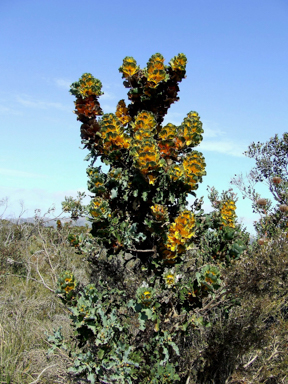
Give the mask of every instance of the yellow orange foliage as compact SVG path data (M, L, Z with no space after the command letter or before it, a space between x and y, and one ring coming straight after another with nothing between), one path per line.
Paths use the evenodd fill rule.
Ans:
M164 205L158 204L153 204L155 205L151 206L152 213L156 220L159 221L163 221L167 219L168 215L168 209Z
M171 59L170 63L171 67L173 70L174 71L178 70L185 71L187 62L187 60L186 56L182 53L180 53L172 59Z
M126 106L124 99L123 99L119 101L116 108L116 112L115 114L120 121L123 126L124 126L130 122L131 120L131 118L128 113L128 109Z
M103 116L101 124L101 130L100 132L103 144L104 153L108 154L107 153L112 150L127 149L130 147L130 142L131 140L128 135L125 134L122 126L119 119L115 115L111 114L107 114Z
M226 226L233 228L235 228L235 224L236 212L235 214L236 207L235 202L231 200L232 201L228 201L224 202L221 208L220 213L223 220L223 225Z
M199 180L201 181L202 176L206 175L205 168L206 164L205 163L203 155L199 152L197 151L193 151L184 158L183 163L183 167L186 180L191 189L192 190L197 188L197 181Z
M180 214L170 226L168 231L167 240L165 245L167 249L173 252L180 252L180 253L185 251L185 245L190 241L191 237L195 234L194 230L195 224L195 219L194 215L191 211L185 210Z
M76 96L79 97L85 98L91 95L98 96L102 94L101 90L102 84L99 80L95 78L89 73L84 73L78 82L72 84L71 88Z
M164 62L164 58L161 54L157 53L151 57L148 62L146 71L147 73L147 80L151 88L156 88L159 83L164 80L167 80L167 75L165 69Z
M160 162L160 155L157 144L155 140L151 138L144 137L141 141L134 141L133 150L132 148L131 153L134 159L134 163L140 170L144 175L151 171L158 169L162 165Z
M119 68L119 71L123 73L123 77L126 78L128 78L132 76L138 72L139 68L136 61L133 57L127 57L129 56L125 57L123 61L123 65Z

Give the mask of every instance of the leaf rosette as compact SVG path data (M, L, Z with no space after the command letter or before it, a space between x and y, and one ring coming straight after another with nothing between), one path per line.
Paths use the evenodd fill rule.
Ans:
M229 226L227 227L235 228L235 223L236 215L235 211L236 209L236 205L234 201L232 200L228 200L230 201L226 201L222 202L222 207L221 205L220 211L221 217L223 221L222 222L224 226Z
M101 91L102 85L101 81L92 76L90 73L84 73L78 82L73 82L70 89L70 93L78 98L85 98L91 96L89 95L100 96L104 93Z
M152 305L156 298L155 294L155 290L144 283L143 286L138 288L136 294L136 295L138 302L142 304L143 306L148 307Z
M169 79L169 75L166 73L166 69L164 63L164 58L161 54L157 53L153 55L152 56L147 63L147 67L144 72L147 78L148 83L146 84L151 88L156 88L159 84L161 82L166 81Z
M210 291L217 290L220 286L221 285L220 272L218 268L216 266L212 265L207 265L201 269L201 271L196 273L196 278L198 283L202 288L202 289Z
M57 287L56 293L62 295L63 300L66 301L71 301L75 294L75 289L77 288L78 284L73 273L69 271L64 271L59 275L57 283Z
M120 71L123 75L122 77L128 79L134 75L138 72L139 68L135 59L132 57L131 57L128 56L123 59L123 63L121 67L119 69L119 73Z
M97 197L91 202L89 211L93 221L103 220L107 219L111 217L111 210L108 201L100 197Z
M196 223L194 214L190 211L186 210L180 214L170 226L168 230L167 239L165 245L167 249L173 252L183 253L190 242L192 238L195 234L194 228Z

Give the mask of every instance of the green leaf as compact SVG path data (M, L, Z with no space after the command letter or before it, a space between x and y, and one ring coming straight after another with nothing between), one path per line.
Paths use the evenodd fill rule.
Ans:
M74 367L69 367L68 370L69 371L67 372L78 373L78 368Z
M136 312L140 312L142 309L142 305L139 303L137 303L134 307L134 308Z
M105 165L109 166L107 165L110 165L110 161L107 159L102 159L102 161Z
M88 374L87 379L92 383L90 384L95 384L96 377L94 373L89 373L89 376Z
M118 188L114 188L116 189L112 189L111 192L111 199L113 199L117 197L118 195Z
M234 236L235 232L236 231L232 228L226 227L224 229L224 238L227 240L232 240Z
M170 194L169 197L169 201L172 203L174 203L175 199L175 195L174 194Z
M144 331L146 327L145 328L145 323L148 318L145 313L141 312L140 311L138 318L140 324L139 327L140 330Z
M209 328L213 325L212 324L211 322L207 322L206 324L205 322L205 327L208 328Z
M135 94L139 93L139 89L138 88L134 88L129 91L133 94Z
M175 342L171 341L170 340L169 345L171 345L173 349L176 353L179 357L180 352L179 354L179 349L177 345L176 346Z
M147 201L148 192L147 194L147 192L143 192L142 195L142 197L143 201Z
M151 320L153 315L153 312L151 308L146 308L141 310L143 311L141 312L144 312L148 319Z
M161 347L163 348L162 353L164 354L164 358L161 362L160 360L160 365L163 366L169 359L169 352L167 348L163 346Z
M99 359L102 360L105 352L103 349L99 348L98 353L97 354Z
M130 299L127 304L128 309L129 308L133 308L135 311L135 300L131 299Z
M182 324L182 327L181 327L183 331L187 331L186 330L189 324L187 321L186 323Z
M86 326L90 329L91 329L94 334L97 334L97 326L96 328L95 323L93 324L86 323Z

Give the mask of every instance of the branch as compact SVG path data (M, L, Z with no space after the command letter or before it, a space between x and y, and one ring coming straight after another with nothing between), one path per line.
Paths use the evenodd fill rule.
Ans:
M211 309L223 302L223 297L225 301L225 294L226 296L227 292L220 292L219 295L214 297L207 305L202 308L201 308L196 312L202 312L208 309ZM215 302L216 300L216 304Z
M37 257L36 270L39 276L40 277L43 284L47 289L54 293L55 293L55 290L51 289L45 282L41 274L40 273L38 266L38 259Z
M145 253L152 252L154 253L156 251L154 249L148 250L144 250L130 249L129 248L125 250L135 252Z
M52 271L54 279L54 282L58 281L57 280L55 270L52 264L52 262L49 254L47 250L45 245L45 241L43 237L41 232L39 230L38 233L42 241L43 246L44 250L43 250L48 260L48 262Z
M36 384L42 375L46 370L55 366L57 365L55 364L52 365L47 367L38 375L37 379L30 383L28 384Z
M244 370L245 369L250 365L254 362L252 361L255 361L258 356L258 354L256 354L250 361L243 366Z

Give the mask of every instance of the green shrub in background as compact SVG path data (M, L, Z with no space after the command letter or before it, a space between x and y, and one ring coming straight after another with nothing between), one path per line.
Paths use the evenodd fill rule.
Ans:
M287 218L288 210L288 186L287 173L288 159L287 155L288 151L288 134L284 133L281 139L277 134L265 143L252 143L244 153L248 157L255 159L256 165L251 171L248 177L248 185L244 180L242 175L234 177L231 182L241 190L244 198L249 198L252 202L253 212L260 214L261 219L254 224L255 228L260 244L275 235L288 230L288 222ZM261 197L256 191L255 185L260 182L264 182L267 186L276 204L274 207L271 199Z
M83 195L76 200L68 197L63 204L64 210L76 217L87 213L92 224L91 234L80 238L71 234L68 241L91 262L91 283L85 287L80 281L77 287L72 274L67 271L59 277L58 292L70 310L72 323L81 353L74 352L74 364L69 370L73 377L87 380L92 383L186 383L195 381L204 365L199 345L209 333L217 319L229 317L229 312L237 303L227 293L221 276L232 260L238 259L247 247L249 237L236 222L236 197L230 190L220 195L212 188L209 196L216 210L206 215L201 207L203 199L196 199L189 210L187 203L188 194L196 196L195 192L205 173L205 161L203 155L194 149L202 140L203 129L198 112L190 111L179 127L169 123L163 126L163 119L172 103L178 100L179 84L185 76L187 59L184 54L177 55L165 66L163 57L159 52L150 58L145 69L141 69L133 57L126 57L120 69L128 93L129 105L120 99L114 114L104 114L98 100L102 93L100 81L87 72L71 86L71 93L76 96L75 111L81 124L81 141L89 151L88 188L92 195L90 204L84 207L81 202ZM99 158L109 168L106 172L94 163Z

